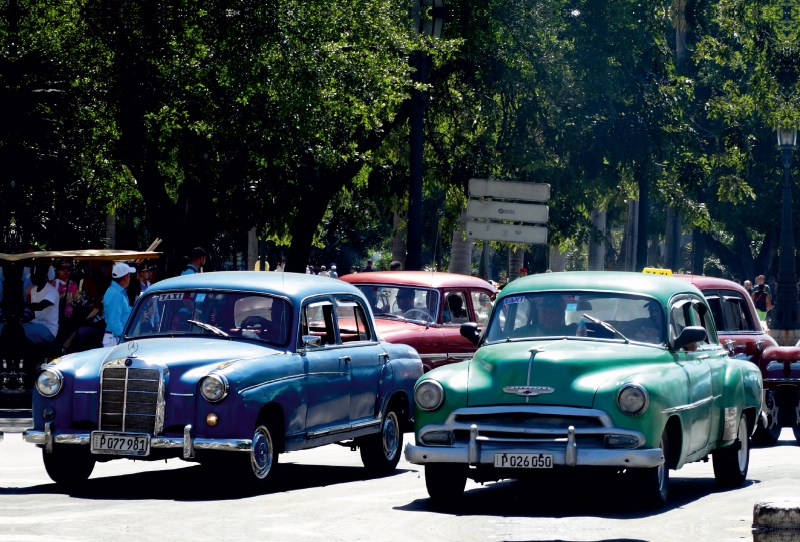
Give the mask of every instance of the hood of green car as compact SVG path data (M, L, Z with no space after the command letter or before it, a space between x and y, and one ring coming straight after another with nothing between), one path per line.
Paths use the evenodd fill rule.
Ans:
M670 356L666 350L649 346L575 339L565 340L511 342L482 346L470 362L468 389L468 406L507 404L530 404L591 407L597 390L605 381L616 379L623 384L625 377L641 370L647 364ZM539 350L534 353L530 351L534 348Z

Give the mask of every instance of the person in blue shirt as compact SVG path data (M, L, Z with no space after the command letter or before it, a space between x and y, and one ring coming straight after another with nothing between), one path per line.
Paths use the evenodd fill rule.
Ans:
M191 252L189 256L190 261L185 270L180 275L185 275L199 273L201 268L206 262L207 253L202 247L195 247Z
M131 310L126 290L131 280L131 274L135 273L136 269L124 263L116 263L112 270L112 282L104 295L103 300L106 328L103 343L103 347L110 347L118 344L122 336L124 328Z

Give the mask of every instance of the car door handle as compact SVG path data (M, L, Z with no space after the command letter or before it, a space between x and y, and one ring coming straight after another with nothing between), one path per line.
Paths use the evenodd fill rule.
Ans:
M702 359L707 359L711 356L708 354L702 354L697 356L697 359L701 360Z
M338 360L343 361L349 363L353 360L352 359L350 356L343 356L338 358L340 359Z
M384 363L388 362L390 358L390 355L387 353L381 353L377 355L379 356L377 357L385 359L384 360Z

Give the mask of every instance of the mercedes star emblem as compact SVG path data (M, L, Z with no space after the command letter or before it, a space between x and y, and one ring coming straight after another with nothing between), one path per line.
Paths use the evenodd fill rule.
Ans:
M135 356L135 354L138 350L138 345L135 341L131 341L133 342L128 343L127 347L131 356Z

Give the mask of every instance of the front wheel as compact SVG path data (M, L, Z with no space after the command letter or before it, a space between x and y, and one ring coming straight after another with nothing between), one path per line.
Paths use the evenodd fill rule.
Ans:
M467 465L461 464L437 463L425 464L425 476L426 486L431 500L439 504L451 504L461 498L465 488L468 471Z
M765 411L767 418L767 426L763 427L760 422L757 425L756 430L753 436L753 443L764 446L773 446L779 439L782 428L781 419L781 415L777 393L773 390L767 390L765 397ZM799 433L795 427L795 437Z
M636 484L641 492L642 497L642 501L647 507L656 508L663 506L667 502L669 485L669 445L666 427L660 439L660 447L664 460L662 464L656 467L641 469L633 469L630 471L634 478Z
M403 443L403 434L398 415L395 409L390 406L385 415L381 427L381 433L364 437L360 445L360 454L365 468L373 474L388 474L394 471L399 461Z
M732 487L739 486L744 483L748 472L749 462L750 444L746 417L744 415L740 417L737 433L737 438L731 446L719 450L713 453L713 465L716 481L721 485L728 487Z
M265 425L260 425L255 430L250 450L248 454L237 452L230 453L236 463L240 481L257 486L266 486L272 481L278 462L279 454L277 450L275 432Z
M55 445L51 454L42 449L44 465L49 477L57 484L71 486L78 484L87 480L91 474L95 465L95 459L86 447L73 445Z

